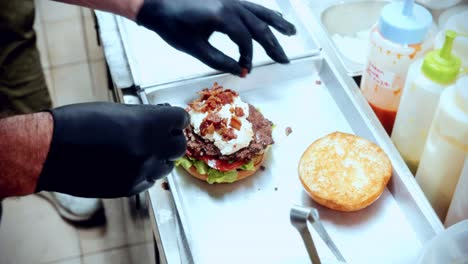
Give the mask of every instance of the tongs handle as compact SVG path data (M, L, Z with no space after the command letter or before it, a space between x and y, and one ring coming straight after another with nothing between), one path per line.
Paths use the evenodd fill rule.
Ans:
M345 260L341 253L323 226L319 218L319 215L317 210L315 209L311 209L310 212L308 219L311 223L314 228L328 247L339 261L344 262L345 262Z
M310 221L312 225L319 235L335 256L341 263L346 263L344 258L330 237L321 223L319 217L318 211L313 208L306 208L299 206L293 206L290 212L290 219L293 226L297 229L301 236L305 245L312 263L313 264L321 264L321 261L317 252L311 233L310 233L307 225L307 221Z
M315 245L311 234L308 229L306 220L307 220L311 211L307 209L299 206L295 206L291 209L290 216L290 220L293 225L299 232L302 238L309 255L312 264L322 264L320 259Z

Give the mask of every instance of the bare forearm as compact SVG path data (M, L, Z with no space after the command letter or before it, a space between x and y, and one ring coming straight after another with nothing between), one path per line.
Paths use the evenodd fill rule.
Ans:
M123 16L124 16L130 19L135 20L138 12L143 3L143 0L54 0L56 1L76 5L109 12Z
M50 113L38 113L34 114L17 116L3 119L0 119L0 198L15 196L27 195L33 193L35 190L37 182L48 153L53 131L53 119Z

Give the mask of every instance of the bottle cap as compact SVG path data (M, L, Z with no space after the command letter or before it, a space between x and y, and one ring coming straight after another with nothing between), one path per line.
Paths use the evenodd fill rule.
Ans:
M422 72L430 79L436 82L443 84L449 84L455 82L460 71L461 67L461 59L452 54L453 43L455 38L457 37L457 33L451 30L447 30L445 35L445 41L442 49L435 50L427 54L422 65Z
M426 37L432 22L432 16L428 10L420 5L414 4L414 0L406 0L403 2L396 2L386 5L382 10L378 25L379 30L383 37L395 43L411 45L412 44L422 43Z

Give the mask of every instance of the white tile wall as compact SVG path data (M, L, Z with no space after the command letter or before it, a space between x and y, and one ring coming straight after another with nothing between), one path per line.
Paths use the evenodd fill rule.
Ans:
M40 23L42 23L41 12L41 6L40 6L38 1L40 0L35 0L35 15L34 26L35 26Z
M101 47L97 45L98 42L95 27L95 21L93 16L89 15L83 15L85 33L86 39L86 43L88 59L92 61L104 59L104 55L103 51ZM84 10L83 14L90 14L89 10Z
M63 20L55 22L44 22L48 51L50 59L50 63L54 66L59 66L67 64L86 62L87 60L84 31L81 21L81 17L78 15L75 19Z
M104 59L100 59L102 60L90 62L90 66L91 74L93 82L94 90L94 96L97 100L102 101L108 101L109 99L108 93L106 88L107 88L108 83L106 65Z
M82 11L82 16L86 17L90 17L94 16L93 11L89 9L85 8L83 8Z
M91 101L109 101L109 91L107 85L107 75L102 47L98 45L94 17L91 10L48 0L36 0L36 14L35 27L37 35L37 46L40 52L41 62L54 106Z
M51 69L45 69L43 70L46 81L47 86L50 94L53 100L54 100L55 94L53 82L52 78Z
M38 6L41 17L44 22L55 22L63 20L72 19L76 18L80 16L80 7L75 6L48 0L36 0L36 6Z
M36 32L37 40L36 44L39 51L40 56L41 64L44 69L48 69L50 66L47 49L47 46L45 36L46 38L43 28L43 24L38 24L34 27Z
M73 64L51 69L54 92L54 99L56 106L60 106L70 104L83 102L96 101L94 96L92 82L88 64L86 63L82 63L78 64Z

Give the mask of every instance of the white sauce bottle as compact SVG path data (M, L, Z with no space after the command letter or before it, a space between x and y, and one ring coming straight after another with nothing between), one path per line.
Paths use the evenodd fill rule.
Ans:
M416 62L411 65L401 99L393 130L391 137L411 171L415 174L419 163L420 159L441 93L448 87L455 85L461 66L461 60L451 53L454 40L456 37L456 33L452 31L447 31L445 45L441 50L436 50L429 53L424 59Z
M453 53L462 60L462 66L464 69L463 74L466 75L468 74L468 10L457 14L450 17L447 22L444 26L444 29L449 30L455 31L458 35L454 42L453 49ZM435 40L435 48L439 48L443 46L444 40L444 36L445 30L440 31Z
M468 153L468 77L463 77L458 81L456 86L451 87L442 92L440 99L424 150L422 154L419 168L416 175L416 179L435 211L443 222L445 218Z
M408 69L411 63L422 57L424 54L432 48L432 38L428 32L432 24L432 17L429 11L422 6L414 4L414 0L407 0L403 2L393 2L385 6L382 10L380 18L376 26L371 29L369 51L365 68L363 73L361 85L362 92L371 106L387 132L391 134L400 98L406 79Z
M449 227L462 221L468 219L468 155L466 159L465 158L464 168L458 182L447 216L445 222L445 226Z

